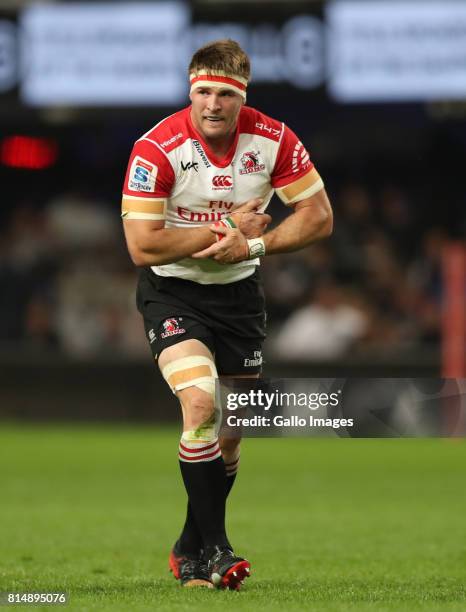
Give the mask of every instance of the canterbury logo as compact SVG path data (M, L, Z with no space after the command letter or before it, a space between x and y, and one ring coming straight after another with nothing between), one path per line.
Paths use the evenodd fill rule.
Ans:
M212 182L213 186L216 187L223 188L227 188L232 187L233 184L232 177L227 175L218 175L213 177Z

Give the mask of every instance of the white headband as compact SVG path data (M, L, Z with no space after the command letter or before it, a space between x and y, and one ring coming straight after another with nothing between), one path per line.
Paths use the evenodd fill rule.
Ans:
M247 80L236 75L232 75L224 72L212 70L208 72L206 71L190 74L190 81L191 85L190 94L197 88L203 87L222 86L223 88L227 88L242 96L245 101L246 97Z

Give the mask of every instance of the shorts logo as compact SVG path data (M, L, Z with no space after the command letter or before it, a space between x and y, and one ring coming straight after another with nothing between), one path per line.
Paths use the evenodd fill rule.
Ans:
M250 358L245 358L244 361L244 367L256 367L262 365L263 361L262 355L260 350L256 350L258 351L254 351L254 355L252 359Z
M215 175L212 180L213 190L232 190L233 186L233 181L231 176L227 175Z
M164 339L168 337L180 334L186 333L186 329L179 327L179 323L176 318L168 318L163 323L164 332L161 334L161 338ZM182 318L179 318L179 321L182 321Z
M244 153L240 160L243 168L239 170L239 174L248 174L257 172L261 171L265 169L265 164L261 164L259 156L260 152L258 151L249 151Z
M138 156L136 156L132 163L129 175L128 188L133 191L154 192L155 190L155 183L158 169L157 166Z

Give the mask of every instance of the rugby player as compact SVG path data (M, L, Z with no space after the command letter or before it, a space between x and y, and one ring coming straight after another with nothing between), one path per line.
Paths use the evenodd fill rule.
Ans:
M250 59L236 42L222 39L203 46L193 56L189 66L191 105L163 120L136 141L129 160L123 191L122 214L128 249L134 264L141 268L136 298L150 346L163 376L182 406L183 430L178 451L180 469L188 497L187 517L181 533L169 556L169 566L183 585L238 589L251 569L248 561L234 553L225 529L226 500L235 479L240 459L240 439L218 439L219 414L215 402L215 381L217 377L258 377L261 370L263 340L265 336L265 302L258 272L261 257L298 250L332 233L332 211L322 181L300 139L285 125L244 104L250 76ZM265 212L274 191L291 213L272 231L265 231L271 219Z

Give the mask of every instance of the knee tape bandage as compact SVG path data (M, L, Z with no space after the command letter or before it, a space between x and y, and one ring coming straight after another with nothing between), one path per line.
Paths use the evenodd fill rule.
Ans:
M162 370L162 374L165 379L174 393L192 386L195 386L210 395L214 406L214 413L210 419L206 422L201 424L197 429L190 431L184 431L183 436L184 440L200 441L198 440L209 441L214 440L217 436L217 430L220 426L221 420L220 415L220 411L217 407L215 381L218 377L215 364L210 358L202 356L190 356L175 360L166 365Z
M195 386L210 394L215 402L215 380L218 376L215 364L210 358L202 356L190 356L171 361L162 370L162 374L165 379L174 393L191 386Z

